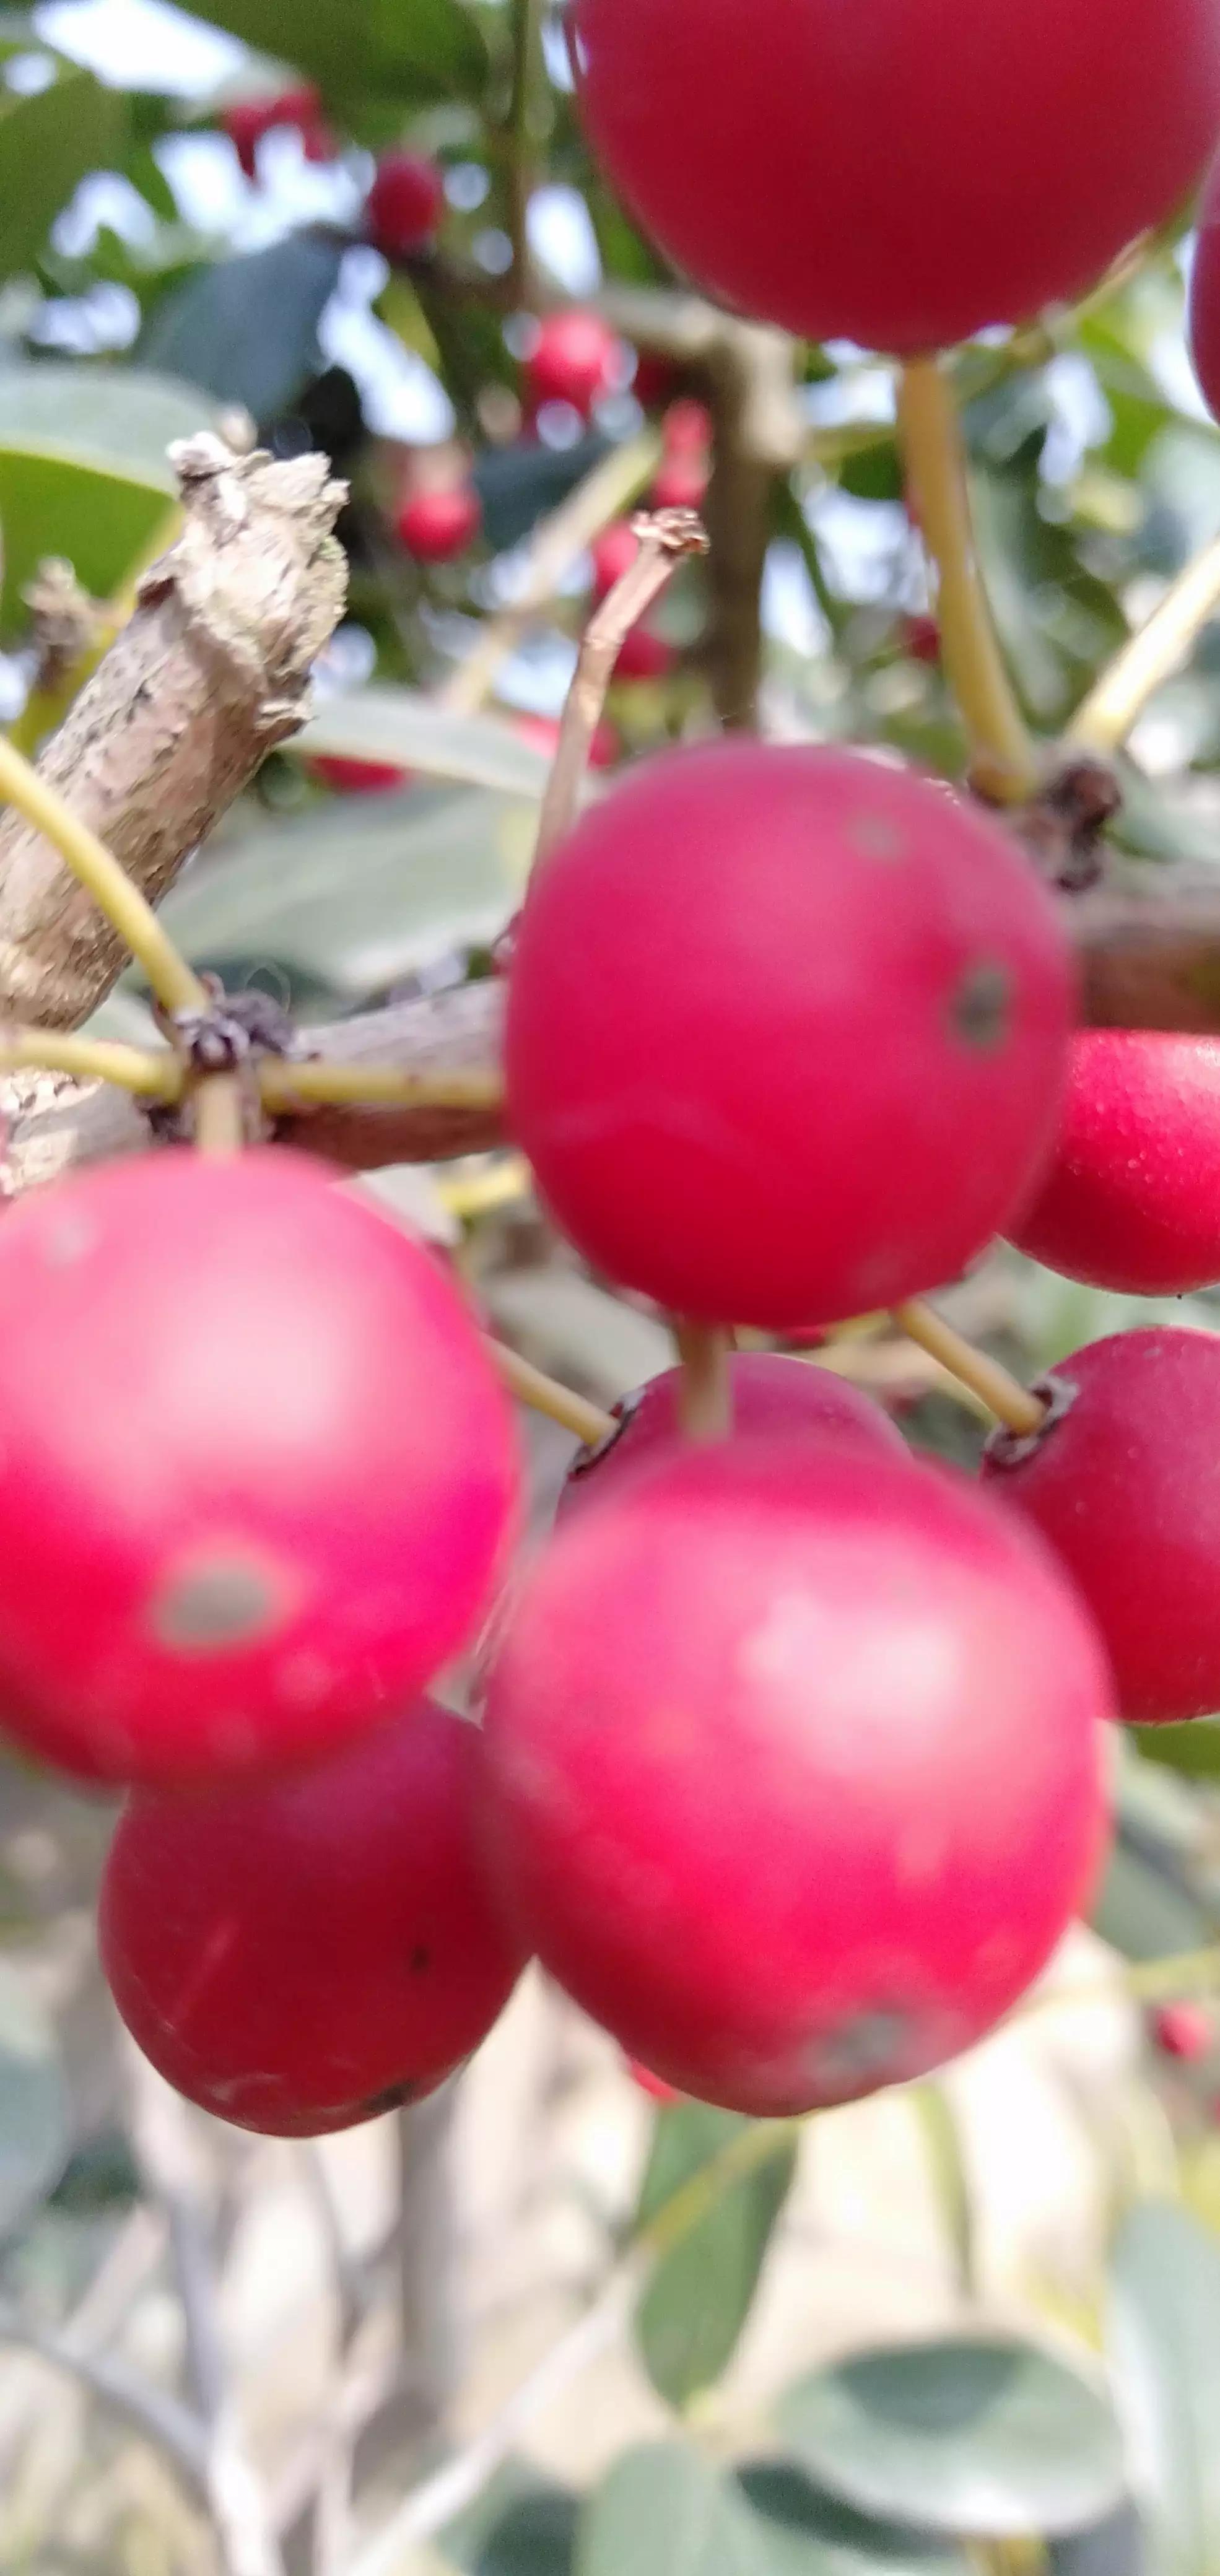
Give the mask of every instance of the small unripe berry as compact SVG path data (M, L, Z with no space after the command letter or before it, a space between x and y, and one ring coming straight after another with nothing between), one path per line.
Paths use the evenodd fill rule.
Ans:
M431 246L444 212L444 181L439 167L425 155L395 149L384 154L378 162L366 204L365 225L369 241L391 263L411 256Z
M1149 1031L1083 1030L1073 1037L1068 1084L1054 1158L1032 1206L1009 1231L1019 1248L1066 1276L1110 1290L1143 1295L1182 1294L1220 1282L1220 1044L1214 1039Z
M1058 1363L1043 1385L1056 1404L1044 1430L1025 1441L998 1432L989 1443L983 1470L1001 1499L1025 1515L1056 1551L1092 1611L1114 1668L1120 1714L1133 1723L1186 1721L1220 1708L1220 1338L1179 1328L1133 1330L1095 1342Z
M359 795L383 793L401 789L409 783L413 773L393 765L338 755L314 755L307 764L310 774L320 783L341 794Z
M549 401L564 401L586 417L600 397L609 391L614 379L618 345L613 333L597 314L579 308L547 314L539 323L536 341L525 361L524 372L530 400L535 408Z
M1213 2015L1202 2005L1188 2000L1158 2007L1150 2016L1150 2031L1155 2047L1164 2055L1186 2063L1198 2063L1212 2052L1214 2041Z
M992 821L923 779L850 752L739 741L667 752L637 769L587 813L534 877L516 926L506 1033L510 1120L556 1218L593 1265L679 1314L783 1330L873 1311L955 1278L1029 1195L1055 1135L1075 983L1059 914L1027 857Z
M476 1729L426 1699L358 1745L292 1778L176 1795L147 1791L131 1796L118 1824L101 1891L99 1929L102 1962L120 2012L148 2058L177 2090L220 2118L268 2135L310 2136L341 2129L430 2092L478 2046L507 2001L524 1956L491 1912L472 1838L472 1800L482 1747Z
M948 1472L806 1439L760 1439L694 1448L624 1482L614 1500L572 1516L534 1566L509 1613L491 1671L486 1706L486 1847L510 1919L564 1988L656 2076L697 2098L761 2117L827 2106L927 2072L990 2030L1041 1968L1092 1884L1104 1834L1103 1719L1111 1709L1104 1658L1088 1619L1051 1559L1002 1513Z
M511 1415L459 1292L428 1249L305 1156L266 1147L221 1161L176 1148L111 1164L23 1199L0 1233L0 1725L33 1752L87 1778L160 1782L289 1763L334 1748L402 1706L468 1641L491 1592L513 1520L518 1459Z
M395 527L400 543L421 562L449 561L466 551L477 535L481 524L481 505L474 484L468 480L442 484L424 484L407 496L396 514Z
M892 1459L909 1456L899 1431L873 1400L826 1369L775 1353L735 1353L729 1363L734 1435L814 1437ZM570 1469L559 1506L561 1518L617 1492L623 1479L675 1448L682 1438L680 1416L681 1370L676 1367L656 1377L612 1407L617 1427L596 1449L582 1449Z

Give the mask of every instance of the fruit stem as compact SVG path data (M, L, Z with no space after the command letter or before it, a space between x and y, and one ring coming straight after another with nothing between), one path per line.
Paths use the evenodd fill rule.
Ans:
M1066 747L1106 755L1123 744L1148 700L1183 661L1220 601L1220 541L1218 537L1181 571L1155 611L1112 660L1073 717L1065 736Z
M0 735L0 801L11 804L55 847L141 966L156 997L169 1012L206 1010L209 1001L204 987L167 936L149 902L105 844L70 809L59 795L5 738Z
M518 308L528 310L532 301L533 267L528 234L528 220L535 176L531 109L535 93L538 45L538 0L511 0L513 72L508 118L508 162L507 183L509 230L513 253L512 277Z
M979 1398L991 1413L1013 1433L1025 1439L1040 1430L1047 1407L999 1363L977 1349L921 1299L905 1303L894 1310L894 1321L906 1334Z
M179 1098L183 1085L183 1070L177 1054L169 1050L145 1050L127 1044L91 1039L77 1034L0 1024L0 1073L37 1070L63 1073L81 1081L102 1080L137 1095L169 1101Z
M638 554L593 613L581 639L576 668L565 703L557 745L542 802L534 856L535 868L567 833L575 820L590 752L619 653L627 634L666 586L683 557L707 551L708 538L696 513L688 509L666 509L653 514L641 513L631 522L639 544Z
M678 1319L673 1328L682 1371L678 1395L679 1421L688 1440L711 1443L728 1437L732 1429L732 1392L729 1362L732 1343L727 1330Z
M210 1157L228 1157L243 1150L246 1142L246 1103L242 1079L238 1073L227 1071L205 1075L192 1086L194 1117L194 1142L198 1151Z
M898 423L908 483L927 547L938 569L937 610L945 669L972 745L971 781L986 797L1007 805L1027 800L1037 785L1038 764L1001 656L979 569L961 428L952 388L936 356L910 360L901 369L897 394Z
M570 1430L584 1446L595 1447L613 1434L618 1427L614 1415L553 1379L492 1336L484 1336L485 1347L506 1388L520 1402Z
M497 1108L503 1097L503 1080L498 1071L491 1069L456 1070L445 1075L425 1075L390 1064L343 1063L320 1058L299 1062L278 1058L264 1058L258 1068L259 1091L265 1105L280 1114L300 1105L356 1105L476 1110Z

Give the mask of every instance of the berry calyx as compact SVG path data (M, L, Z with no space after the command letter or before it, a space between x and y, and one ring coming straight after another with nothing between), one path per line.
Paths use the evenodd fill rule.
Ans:
M508 1999L524 1958L490 1908L473 1840L472 1806L481 1749L477 1730L426 1699L354 1747L295 1777L178 1795L137 1791L120 1817L103 1881L98 1921L102 1963L120 2012L145 2054L176 2090L218 2117L265 2135L308 2137L348 2127L431 2091L480 2044Z
M338 755L314 755L307 764L310 775L336 793L358 795L385 793L401 789L409 783L413 773L394 765Z
M365 208L365 230L370 243L391 263L411 257L431 246L440 225L445 203L443 175L436 163L424 155L400 149L386 152L378 161Z
M1091 1886L1104 1828L1102 1720L1111 1705L1103 1653L1067 1582L1013 1523L948 1473L806 1440L759 1440L692 1450L624 1483L614 1499L567 1522L524 1582L500 1639L486 1698L486 1846L510 1919L564 1988L656 2076L697 2098L761 2117L855 2098L944 2062L990 2029L1039 1970Z
M1047 303L1074 301L1136 236L1169 215L1197 177L1220 126L1220 24L1212 0L1060 0L1049 19L1044 0L1010 0L983 13L975 0L940 0L933 16L906 0L870 0L867 43L843 0L765 0L744 59L738 13L697 0L574 0L570 38L579 102L594 151L636 218L676 265L720 302L814 341L840 337L909 355L954 344L986 325L1022 322Z
M536 340L523 365L527 390L534 409L549 401L566 402L585 418L614 382L619 348L614 334L596 313L577 308L548 314L539 322Z
M595 539L591 549L594 597L598 600L606 596L636 561L639 550L638 540L629 521L624 519L612 523Z
M1149 2029L1154 2046L1161 2054L1185 2063L1198 2063L1211 2053L1215 2036L1212 2014L1202 2005L1188 2000L1158 2007L1150 2016Z
M875 1401L829 1371L777 1353L734 1353L729 1362L734 1434L745 1437L761 1434L824 1439L866 1454L905 1459L909 1454L899 1431ZM559 1506L560 1518L618 1492L622 1479L677 1448L683 1437L680 1415L681 1370L673 1367L612 1407L618 1428L595 1449L582 1449L570 1468Z
M1212 1039L1143 1031L1083 1030L1072 1041L1069 1077L1055 1153L1036 1200L1009 1232L1019 1248L1068 1277L1113 1291L1145 1295L1184 1294L1220 1281L1220 1043Z
M0 1240L0 1726L33 1752L85 1778L161 1782L290 1763L347 1742L411 1698L469 1638L490 1593L514 1515L518 1455L508 1407L459 1293L428 1249L306 1157L269 1147L218 1161L176 1148L110 1165L23 1200Z
M518 920L509 983L507 1066L511 1124L559 1221L593 1265L682 1315L784 1330L877 1310L956 1277L1029 1194L1054 1135L1072 1010L1073 974L1056 908L1025 855L993 822L924 780L851 752L735 741L663 753L588 811L534 877Z
M1121 1716L1132 1723L1181 1722L1220 1709L1220 1481L1220 1338L1175 1328L1133 1330L1095 1342L1058 1364L1039 1390L1055 1398L1046 1427L1026 1442L1000 1432L989 1441L982 1471L1002 1499L1027 1517L1056 1552L1091 1610L1113 1665Z
M222 125L234 147L244 175L253 181L257 174L257 147L271 131L295 128L299 134L305 158L313 163L333 160L336 149L335 139L325 121L320 94L313 85L302 85L271 98L237 103L223 112Z
M466 551L480 530L482 513L479 495L470 480L441 484L424 484L404 498L395 518L396 534L404 548L422 562L448 562Z

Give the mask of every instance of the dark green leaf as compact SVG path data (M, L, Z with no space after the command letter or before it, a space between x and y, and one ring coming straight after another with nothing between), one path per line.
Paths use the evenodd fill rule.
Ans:
M965 2549L952 2542L861 2514L821 2491L791 2462L770 2460L744 2466L737 2473L738 2485L753 2513L767 2524L777 2576L966 2576L970 2563Z
M290 12L281 0L199 0L194 13L259 50L288 61L337 99L372 89L408 102L479 96L488 76L488 52L473 14L457 0L294 0Z
M70 2146L64 2088L53 2031L47 2018L35 2006L22 1979L9 1967L0 1967L0 2239L9 2234L31 2207L52 2187L66 2164Z
M370 28L374 52L374 78L377 88L401 95L406 101L437 95L476 99L483 93L489 75L489 58L484 38L472 11L457 0L372 0Z
M469 2508L443 2531L439 2545L446 2565L461 2571L461 2576L571 2576L579 2504L569 2489L546 2481L514 2459L508 2461Z
M818 2483L858 2509L937 2530L988 2537L1072 2531L1116 2506L1124 2492L1123 2454L1118 2429L1107 2400L1084 2378L1033 2346L997 2338L963 2337L868 2352L810 2376L787 2393L778 2414L789 2447Z
M273 58L287 62L326 89L360 84L367 75L369 52L367 32L367 0L293 0L290 9L283 0L192 0L192 13Z
M316 366L318 322L336 284L344 249L340 239L302 231L267 249L200 269L156 307L141 336L138 356L149 365L196 383L224 402L244 405L259 422L271 421L290 404Z
M1116 2399L1128 2440L1133 2486L1143 2511L1153 2576L1214 2576L1220 2558L1220 2250L1211 2234L1179 2206L1149 2202L1133 2208L1119 2233L1113 2260L1109 2350Z
M68 69L46 89L31 95L0 91L0 275L8 276L31 265L43 246L54 218L65 207L80 181L92 170L112 165L123 156L126 108L120 91L105 88L85 70Z
M728 2188L709 2211L656 2265L638 2310L636 2328L641 2355L654 2386L676 2408L717 2379L731 2357L749 2314L765 2255L795 2170L796 2145L790 2144L773 2159ZM691 2177L712 2161L747 2123L736 2114L693 2103L681 2103L659 2113L636 2224L644 2226Z
M1210 1718L1185 1724L1136 1728L1131 1732L1144 1758L1194 1777L1220 1778L1220 1719Z
M165 521L177 488L166 450L175 441L213 424L214 409L205 396L190 386L145 372L86 361L48 361L0 370L0 515L5 541L4 627L10 635L25 619L20 594L43 555L62 555L72 562L84 587L100 597L112 592Z

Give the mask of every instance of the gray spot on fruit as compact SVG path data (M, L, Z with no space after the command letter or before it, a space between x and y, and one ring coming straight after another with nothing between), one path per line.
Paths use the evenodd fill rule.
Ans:
M968 969L959 982L951 999L950 1012L954 1031L966 1044L983 1053L993 1053L1006 1042L1010 1029L1013 994L1011 974L1005 966L995 962L982 961Z
M848 838L864 856L890 862L906 856L907 845L902 831L887 817L880 814L862 814L848 826Z
M282 1616L282 1603L266 1571L248 1560L219 1558L173 1573L159 1586L151 1605L151 1624L159 1642L186 1654L220 1652L269 1632Z
M911 2015L903 2008L872 2007L845 2016L838 2025L818 2035L809 2050L808 2063L813 2078L825 2091L849 2094L901 2078L909 2065L913 2028Z

